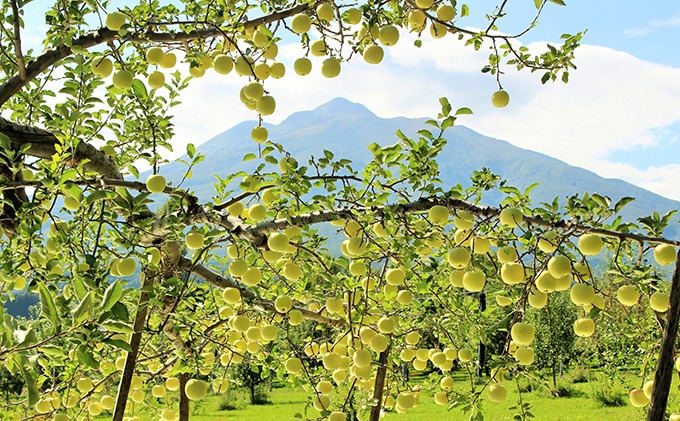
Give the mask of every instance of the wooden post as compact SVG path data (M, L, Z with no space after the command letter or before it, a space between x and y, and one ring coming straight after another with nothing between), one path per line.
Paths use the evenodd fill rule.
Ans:
M189 379L188 373L180 373L180 404L179 421L189 421L189 400L185 392L185 386Z
M654 379L654 383L650 403L648 410L647 421L659 421L665 419L665 414L674 368L674 347L677 335L680 312L680 253L676 259L675 266L672 278L669 308L666 315L666 321Z
M148 311L148 305L149 297L147 292L141 291L138 302L137 311L133 326L133 332L130 342L131 351L127 353L126 359L118 390L112 421L123 421L126 404L130 390L131 382L136 364L143 331ZM141 288L153 285L154 277L146 274L142 270L141 275L143 280Z
M380 417L380 411L382 406L384 386L387 368L387 363L390 350L390 346L379 354L379 366L376 373L376 378L373 398L377 400L377 404L371 408L369 421L379 421Z

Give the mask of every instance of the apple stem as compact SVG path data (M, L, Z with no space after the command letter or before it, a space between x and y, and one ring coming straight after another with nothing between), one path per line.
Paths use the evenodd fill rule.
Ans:
M675 266L672 278L670 297L670 304L666 316L666 322L656 370L654 378L654 382L647 417L647 421L656 421L665 419L665 414L672 377L674 370L674 348L678 327L680 312L680 253L676 259Z

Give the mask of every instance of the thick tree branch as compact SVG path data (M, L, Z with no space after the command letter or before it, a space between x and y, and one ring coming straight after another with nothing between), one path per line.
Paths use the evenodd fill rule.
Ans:
M182 257L179 264L180 267L191 272L208 283L216 287L223 289L230 287L237 288L241 291L241 295L243 299L252 299L255 306L263 310L272 312L276 311L275 304L271 301L263 299L253 292L240 286L239 284L228 278L223 277L213 272L205 266L199 264L195 264L189 259ZM326 325L338 327L347 325L346 320L340 319L330 318L302 307L293 306L291 310L297 310L301 312L303 317L310 320L313 320Z
M20 32L20 19L19 12L16 0L12 0L11 3L13 15L14 36L13 40L15 49L15 53L17 61L18 71L20 77L26 77L26 69L25 62L22 50L22 46Z
M72 54L72 47L62 44L57 47L48 50L26 66L24 74L20 73L9 78L0 86L0 105L4 104L30 81L49 68ZM190 32L178 31L173 33L165 32L146 31L142 33L137 33L123 40L130 42L145 42L164 43L188 41L213 37L223 34L219 29L210 28L210 29L195 30ZM118 31L112 31L106 28L101 28L96 31L90 32L73 40L71 45L85 49L114 40L119 36ZM244 22L244 28L255 28L260 25L274 22L303 12L313 6L305 3L292 8L276 12Z

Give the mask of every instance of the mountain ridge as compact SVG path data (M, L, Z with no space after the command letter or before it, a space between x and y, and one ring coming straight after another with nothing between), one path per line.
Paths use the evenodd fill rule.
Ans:
M534 151L517 147L504 140L484 136L460 124L446 130L444 136L448 142L438 158L440 175L446 187L460 183L467 188L473 172L485 167L507 180L509 184L522 190L537 181L541 184L530 193L535 206L542 202L552 202L556 196L562 202L568 197L585 192L609 196L614 202L625 196L636 197L621 213L626 221L634 221L639 217L649 215L656 211L662 214L671 209L680 209L680 202L666 198L619 179L601 177L589 170L567 164L562 161ZM425 127L426 118L380 118L363 105L338 97L313 109L294 113L277 125L266 124L270 139L285 146L298 161L303 163L311 156L320 156L326 148L336 156L352 160L355 169L371 160L372 156L366 146L374 142L386 147L399 141L395 134L398 129L410 137L416 136L417 131ZM222 176L240 171L253 171L253 162L240 162L243 156L254 151L257 145L250 139L250 130L257 125L257 121L244 121L221 133L197 147L197 151L206 155L206 160L193 170L193 178L184 182L183 187L194 189L201 200L209 200L214 193L212 172L220 172ZM180 180L183 164L171 163L161 167L161 173L169 180ZM494 191L484 197L487 204L496 204L505 197L502 192ZM677 224L672 224L668 229L669 236L678 234Z

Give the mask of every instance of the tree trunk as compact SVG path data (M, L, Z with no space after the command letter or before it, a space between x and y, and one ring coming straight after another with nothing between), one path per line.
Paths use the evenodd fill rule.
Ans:
M377 404L371 408L369 421L379 421L380 417L380 411L382 406L384 386L387 368L387 362L390 350L390 347L379 354L379 366L376 375L376 379L373 398L377 400Z
M179 421L189 421L189 400L185 392L185 386L189 379L188 373L180 373L180 406Z
M647 421L657 421L665 419L665 412L674 369L674 347L677 334L680 311L680 254L676 259L674 271L672 279L669 308L666 314L666 320L661 348L659 354L650 404L648 410Z
M134 322L133 331L130 342L131 351L127 353L125 364L120 382L115 406L112 421L123 421L126 404L130 390L131 382L136 364L143 330L147 315L148 309L147 305L149 297L147 292L141 291L138 302L137 311ZM148 276L142 270L141 275L143 279L142 288L153 285L154 276Z

